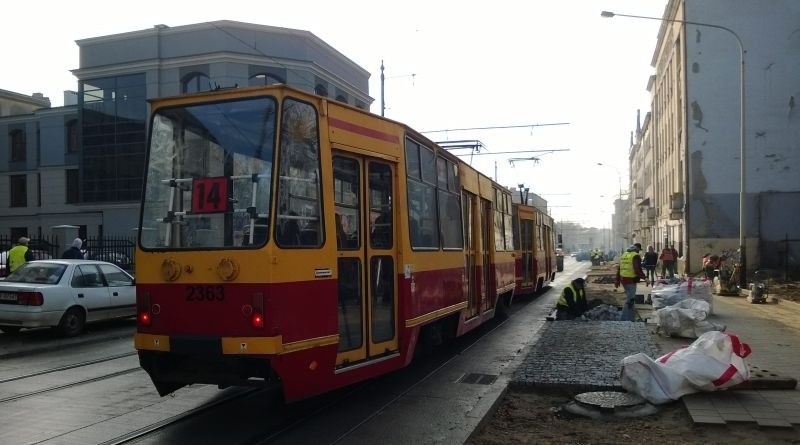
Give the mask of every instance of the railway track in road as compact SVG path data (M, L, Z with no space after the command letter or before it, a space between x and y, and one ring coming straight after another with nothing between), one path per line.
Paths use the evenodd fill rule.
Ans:
M134 367L124 367L111 372L97 374L89 377L81 378L75 380L65 379L64 383L43 385L37 389L20 392L5 396L0 396L0 404L28 398L47 393L80 386L114 378L120 376L137 372L144 372L138 365ZM127 358L136 354L136 352L130 352L71 364L47 369L3 379L0 384L6 384L16 382L28 386L32 386L28 381L34 380L38 377L54 375L61 372L65 372ZM3 387L5 390L8 386ZM35 387L35 383L31 384Z
M214 401L175 415L163 420L115 438L103 442L99 445L120 445L139 442L148 437L153 436L165 429L172 427L178 424L200 416L214 410L221 409L249 397L253 397L267 390L260 388L239 388L232 390L232 393Z
M3 379L0 379L0 384L47 374L92 365L138 354L135 350L134 352L125 353L107 357L80 362L68 365L61 366L39 371Z

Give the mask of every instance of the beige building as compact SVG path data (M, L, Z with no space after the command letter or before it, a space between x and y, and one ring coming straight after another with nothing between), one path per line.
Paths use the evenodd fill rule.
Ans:
M631 177L628 223L633 237L644 245L653 244L658 249L673 242L681 257L680 272L699 272L703 253L735 252L744 238L748 276L758 269L770 269L775 277L800 274L800 226L793 221L800 203L800 116L794 102L800 99L800 31L800 4L795 0L670 0L666 6L651 64L656 71L646 84L651 96L651 110L642 121L638 118L629 153Z

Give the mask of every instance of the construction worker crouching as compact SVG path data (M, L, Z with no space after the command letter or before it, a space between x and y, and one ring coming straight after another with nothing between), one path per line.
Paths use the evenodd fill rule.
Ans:
M572 320L581 316L587 309L587 301L585 293L585 280L582 278L575 278L568 286L564 288L557 304L556 320Z
M622 285L626 294L626 300L622 310L620 321L635 321L634 307L637 283L641 280L646 280L646 276L642 270L640 253L641 247L641 243L635 243L621 255L615 282L615 289Z

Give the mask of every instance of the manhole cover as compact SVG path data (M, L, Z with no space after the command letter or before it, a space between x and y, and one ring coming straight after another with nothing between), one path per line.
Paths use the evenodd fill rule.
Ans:
M598 392L592 392L582 393L575 396L575 400L579 403L589 407L612 410L618 408L627 408L645 403L644 399L637 395L629 393L609 391L600 391Z

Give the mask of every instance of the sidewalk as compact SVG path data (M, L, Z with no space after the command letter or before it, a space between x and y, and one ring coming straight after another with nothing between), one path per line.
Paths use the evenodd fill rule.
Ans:
M752 304L743 297L714 296L714 314L708 317L709 321L727 326L727 332L735 334L752 348L752 354L746 359L751 369L751 379L755 382L761 380L773 380L787 377L800 381L800 304L788 301L778 303ZM799 428L800 424L800 392L795 389L738 389L727 391L691 394L682 399L695 424L722 424L738 422L755 422L760 427ZM654 339L660 352L664 353L691 342L687 339L665 338L654 334Z

